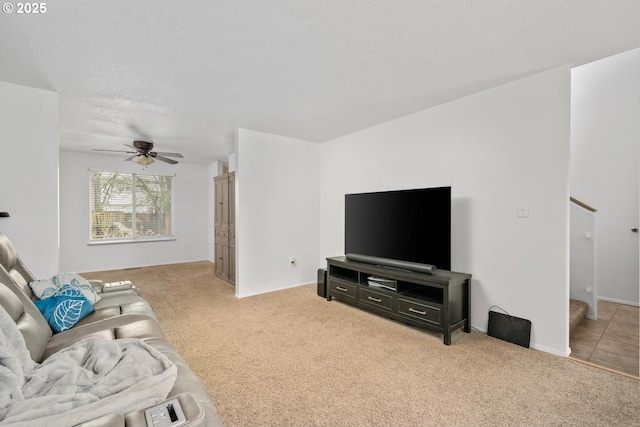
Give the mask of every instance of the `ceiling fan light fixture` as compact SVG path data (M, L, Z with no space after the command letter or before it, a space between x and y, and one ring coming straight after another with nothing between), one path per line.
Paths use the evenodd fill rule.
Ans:
M138 164L141 165L146 166L154 163L154 159L150 157L143 155L138 155L134 157L133 161Z
M133 154L131 156L125 159L125 161L132 161L140 165L145 167L152 164L157 160L173 165L177 164L178 162L168 157L172 157L183 158L182 154L170 152L159 152L151 151L153 148L153 143L139 140L133 141L133 145L125 144L124 145L135 151L126 150L94 149L94 151L115 152L120 152L129 154Z

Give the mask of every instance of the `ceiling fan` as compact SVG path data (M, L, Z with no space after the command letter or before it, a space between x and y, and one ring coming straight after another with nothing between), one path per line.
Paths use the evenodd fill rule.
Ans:
M134 154L124 161L133 161L144 166L154 163L154 159L156 159L171 164L177 164L178 162L168 157L184 158L180 153L159 152L151 151L153 148L153 143L139 140L133 141L133 145L125 144L124 145L137 151L112 150L100 149L93 149L93 151L124 152L122 153Z

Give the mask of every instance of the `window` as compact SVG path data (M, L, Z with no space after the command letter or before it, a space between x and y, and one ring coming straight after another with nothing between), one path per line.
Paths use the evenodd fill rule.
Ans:
M91 171L91 187L90 191L91 209L91 235L90 240L94 242L107 241L127 241L161 239L173 239L172 222L173 197L172 186L174 176L152 175L95 171Z

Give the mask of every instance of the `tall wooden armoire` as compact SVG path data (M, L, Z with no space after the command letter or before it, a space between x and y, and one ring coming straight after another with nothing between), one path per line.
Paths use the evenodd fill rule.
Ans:
M215 274L219 277L235 285L235 172L230 172L214 178L215 198L215 217L214 224L215 234L214 238L215 252Z

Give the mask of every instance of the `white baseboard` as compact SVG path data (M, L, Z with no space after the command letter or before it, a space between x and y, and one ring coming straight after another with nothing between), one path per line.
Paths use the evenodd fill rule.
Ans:
M303 283L288 285L276 288L252 293L244 294L238 294L237 291L238 287L236 285L236 292L235 296L240 299L269 293L288 289L315 284L315 282L310 282L308 283Z
M598 299L599 300L616 303L622 304L639 307L640 305L638 302L634 302L604 297L599 296Z
M195 260L180 261L159 263L149 264L143 264L134 266L122 267L108 268L97 270L86 271L82 272L78 272L78 274L87 273L104 272L122 270L128 270L139 269L149 267L155 267L167 265L178 264L183 264L187 263L207 261L213 263L215 261L208 259L193 259Z
M567 346L567 349L563 351L556 349L540 345L536 345L535 343L531 345L531 348L544 352L555 355L561 357L568 358L571 353L571 348Z
M568 348L564 351L563 351L545 346L539 345L535 343L530 343L530 348L557 356L563 357L567 357L571 354L571 350L572 349ZM472 328L478 331L486 334L487 333L486 329L474 326Z

